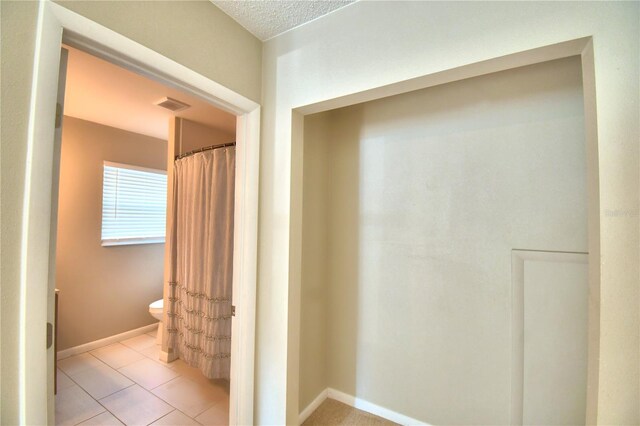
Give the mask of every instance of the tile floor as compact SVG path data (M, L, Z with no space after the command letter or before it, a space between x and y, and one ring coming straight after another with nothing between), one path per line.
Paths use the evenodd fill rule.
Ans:
M167 365L158 359L159 346L155 345L155 332L128 339L58 361L58 391L56 397L56 425L156 425L175 426L198 425L228 425L229 388L228 381L207 379L196 369L189 366L179 359Z

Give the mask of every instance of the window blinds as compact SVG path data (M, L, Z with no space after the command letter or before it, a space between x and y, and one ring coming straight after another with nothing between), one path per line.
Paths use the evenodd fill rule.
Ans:
M103 246L114 245L154 243L164 243L166 224L167 177L165 171L160 170L148 169L122 164L105 162L103 180L102 233L101 237Z

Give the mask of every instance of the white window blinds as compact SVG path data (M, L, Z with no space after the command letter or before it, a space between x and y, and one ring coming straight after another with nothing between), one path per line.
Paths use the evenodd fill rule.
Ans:
M103 188L102 225L102 246L132 244L163 243L165 239L166 218L167 182L166 171L149 169L118 163L104 162Z

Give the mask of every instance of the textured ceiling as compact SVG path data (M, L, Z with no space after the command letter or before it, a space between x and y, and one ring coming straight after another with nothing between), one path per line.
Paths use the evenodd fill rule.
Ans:
M276 0L211 0L213 3L259 39L264 41L288 30L313 20L351 3L355 0L300 0L296 1Z

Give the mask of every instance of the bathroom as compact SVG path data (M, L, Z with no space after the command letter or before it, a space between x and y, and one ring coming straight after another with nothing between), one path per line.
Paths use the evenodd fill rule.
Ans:
M230 230L223 243L233 240L233 188L236 117L209 104L201 99L166 86L72 47L64 46L68 52L62 133L55 271L57 314L56 424L228 424L229 400L229 349L215 359L219 367L204 373L166 350L170 336L166 335L163 349L161 321L166 314L162 300L175 300L175 294L168 298L168 279L171 269L169 237L164 235L166 220L178 216L172 200L173 169L167 170L167 160L183 156L179 161L190 161L190 157L222 156L225 169L224 185L225 229ZM108 210L119 201L124 205L126 192L110 202L108 174L114 171L121 184L131 171L134 180L143 174L153 181L145 181L145 189L130 196L142 198L155 194L156 216L145 222L145 235L136 239L122 238L109 234L113 223L106 221ZM230 293L233 244L228 245L223 279L228 285L225 309L230 310ZM220 144L224 146L190 156L185 154ZM175 110L166 110L156 104L164 100ZM229 347L230 336L218 337ZM230 315L225 314L223 322L230 322Z

